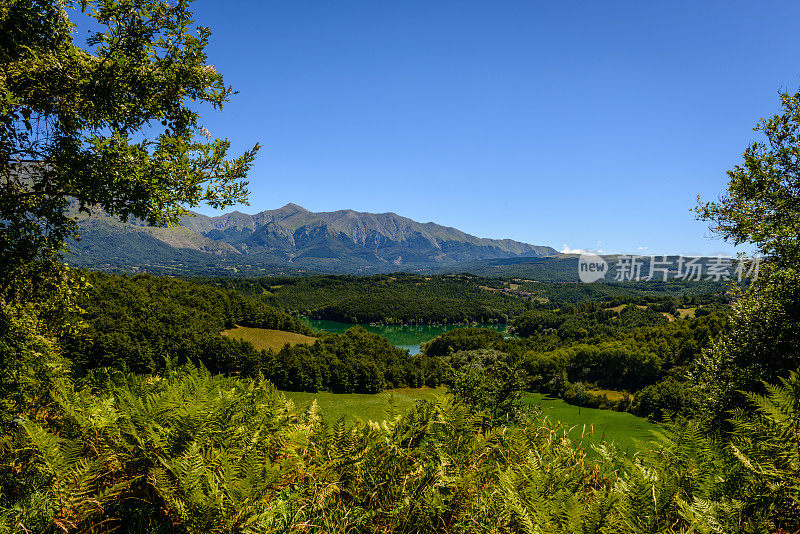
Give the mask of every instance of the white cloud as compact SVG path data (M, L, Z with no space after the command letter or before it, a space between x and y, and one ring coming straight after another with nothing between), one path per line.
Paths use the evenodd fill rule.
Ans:
M562 244L562 249L560 252L564 254L587 254L592 253L595 251L577 248L575 249L570 248L567 244Z
M650 247L646 246L640 246L636 249L642 251L645 250L646 250Z

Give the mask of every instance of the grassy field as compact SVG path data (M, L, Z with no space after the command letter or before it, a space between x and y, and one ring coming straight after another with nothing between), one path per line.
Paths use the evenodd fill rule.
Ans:
M635 440L648 441L652 439L651 431L660 429L659 425L654 424L628 413L588 408L581 408L568 404L562 400L553 398L537 393L528 393L524 398L525 403L542 407L542 416L560 421L572 429L568 434L573 441L581 441L587 444L598 444L604 441L612 441L620 445L623 450L634 453L637 449Z
M222 335L228 336L245 341L249 341L256 349L263 350L269 349L280 350L287 342L291 345L302 344L313 344L317 338L315 338L295 333L276 330L244 327L237 326L233 329L223 331Z
M647 442L652 438L651 430L657 430L659 426L631 414L606 410L582 408L578 414L578 407L570 405L559 399L555 399L536 393L527 393L523 400L528 404L542 407L542 416L554 421L561 421L568 427L570 439L585 445L598 444L604 441L613 441L631 454L637 450L636 440ZM285 396L294 402L298 408L303 409L316 399L327 421L332 423L344 417L346 421L367 420L379 421L387 418L393 400L398 411L403 411L411 407L416 400L431 400L445 392L444 388L433 389L427 388L404 388L376 394L334 394L326 392L311 393L297 392L284 392Z
M437 394L444 394L445 388L401 388L382 392L378 394L336 394L325 392L312 393L300 392L283 392L287 399L292 400L298 408L306 408L315 398L321 408L325 419L332 423L343 417L347 420L378 421L386 419L393 401L397 410L401 412L411 408L416 400L433 400Z

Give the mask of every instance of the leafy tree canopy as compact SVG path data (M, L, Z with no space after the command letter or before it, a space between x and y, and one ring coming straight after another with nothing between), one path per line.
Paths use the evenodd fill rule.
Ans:
M200 122L199 105L219 110L234 92L213 65L208 65L205 50L212 32L207 28L194 26L189 0L165 1L82 0L61 2L50 0L13 0L0 5L0 141L0 253L7 268L2 274L7 280L15 266L53 257L65 238L75 231L74 219L70 217L70 205L86 212L99 209L126 220L135 216L157 226L175 223L188 207L204 202L219 208L246 201L246 177L259 145L234 158L229 157L230 141L211 138ZM91 30L85 44L76 42L77 26L69 17L84 17Z
M754 130L764 133L766 140L752 143L743 154L744 162L727 172L730 179L727 192L718 202L700 203L696 209L700 218L710 221L714 232L735 244L754 243L767 260L747 292L740 294L732 309L732 331L716 341L697 362L690 378L696 384L697 398L704 400L704 414L718 424L723 424L728 410L746 403L743 392L763 391L762 381L773 384L799 366L800 326L798 319L800 296L798 285L800 265L800 93L781 92L782 112L768 119L762 119Z
M701 220L710 221L713 232L736 245L750 243L757 245L761 252L782 265L800 263L800 92L792 94L783 91L780 95L782 112L768 119L762 119L754 130L764 134L765 140L753 142L743 153L744 162L728 171L729 181L727 193L716 202L699 202L695 210Z

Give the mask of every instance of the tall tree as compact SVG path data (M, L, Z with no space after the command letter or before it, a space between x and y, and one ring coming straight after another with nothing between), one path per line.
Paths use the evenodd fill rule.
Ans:
M69 321L78 310L75 297L81 282L57 261L65 239L76 232L75 212L99 210L123 218L136 217L157 225L174 224L187 207L205 202L217 208L246 200L246 177L259 145L237 157L228 157L229 141L213 139L202 128L198 105L219 110L233 93L214 66L208 65L205 50L211 34L207 28L194 28L188 0L2 0L0 6L0 398L0 494L13 495L32 480L22 475L8 458L18 444L13 422L17 416L44 417L54 383L69 373L69 363L61 357L57 339L78 326ZM70 17L84 17L83 29L90 28L86 43L76 43L77 27Z
M781 92L782 112L768 119L761 119L755 130L764 134L764 140L753 142L743 153L744 162L728 171L729 181L727 192L716 202L699 202L696 211L699 218L710 222L712 231L737 245L747 243L755 245L765 260L748 291L740 295L733 307L730 333L717 340L697 363L693 378L705 406L705 414L720 423L731 407L745 405L745 398L741 392L761 391L764 382L775 383L800 365L800 93Z
M237 157L228 157L230 141L211 138L200 122L199 105L219 110L233 93L214 66L208 64L205 50L211 34L209 28L195 27L188 0L163 1L153 0L10 0L0 4L0 219L0 283L6 285L16 269L37 260L51 259L76 228L75 209L90 212L98 209L121 218L137 217L157 226L175 223L187 208L204 202L218 208L246 201L246 177L259 145ZM87 17L84 26L91 28L85 43L75 43L77 29L70 17Z

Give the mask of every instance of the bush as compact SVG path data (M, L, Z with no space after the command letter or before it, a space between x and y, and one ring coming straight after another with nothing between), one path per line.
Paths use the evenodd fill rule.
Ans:
M470 328L458 328L440 335L422 346L423 352L428 356L446 356L452 352L467 351L482 349L492 349L503 342L504 338L503 334L494 330L468 327Z
M639 416L648 418L655 421L662 421L677 414L687 416L697 412L697 401L691 383L687 382L685 378L678 376L668 376L667 378L644 388L635 394L631 411Z

